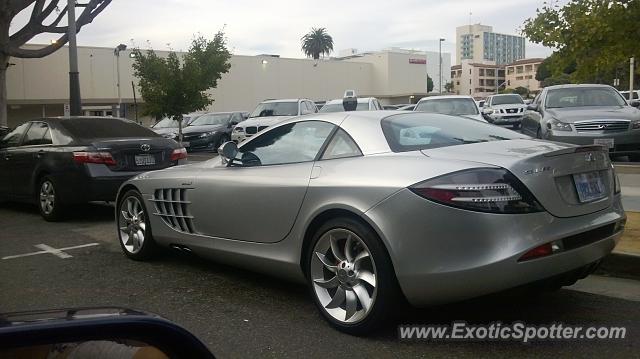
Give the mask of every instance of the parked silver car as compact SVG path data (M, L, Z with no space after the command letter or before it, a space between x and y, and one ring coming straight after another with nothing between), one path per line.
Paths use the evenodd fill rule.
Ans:
M208 161L139 175L121 186L116 204L118 239L125 255L136 260L148 259L159 246L170 247L273 275L308 283L316 304L323 316L335 327L348 333L366 333L392 316L402 295L413 305L423 306L456 301L546 279L553 286L567 285L588 274L613 249L620 236L626 219L611 161L599 145L585 147L536 140L506 129L462 117L415 112L379 111L356 111L296 117L264 130L239 146L229 141L219 148L220 157Z
M526 112L523 121L523 132L545 139L584 145L597 144L605 146L612 155L628 155L632 161L640 161L640 112L637 108L640 104L636 99L628 103L614 88L607 85L584 85L562 85L546 87L535 99Z
M419 100L413 111L417 111L467 117L482 122L487 122L483 117L477 104L471 96L457 95L444 95L442 96L435 96L425 97Z
M267 100L260 103L249 116L247 120L234 127L231 136L232 141L239 143L248 138L265 129L295 116L309 114L318 112L316 105L313 101L306 99L283 99L281 100Z

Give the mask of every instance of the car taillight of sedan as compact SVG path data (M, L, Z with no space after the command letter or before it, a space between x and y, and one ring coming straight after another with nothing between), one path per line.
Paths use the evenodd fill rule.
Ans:
M173 151L170 158L171 161L176 161L187 158L187 152L185 148L174 149Z
M444 205L475 211L495 213L507 213L511 214L539 212L544 210L530 192L515 176L503 169L484 168L463 171L443 176L411 186L410 190L422 197Z
M109 152L87 152L84 151L80 152L73 152L73 158L75 162L80 163L85 163L104 164L110 166L114 166L118 163Z

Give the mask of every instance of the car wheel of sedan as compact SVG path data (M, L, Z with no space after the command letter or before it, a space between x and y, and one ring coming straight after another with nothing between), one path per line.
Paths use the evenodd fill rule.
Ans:
M38 192L38 206L41 216L47 221L58 221L63 219L65 212L65 208L61 201L59 193L57 190L59 188L56 181L51 176L45 176L39 181Z
M140 193L135 190L130 190L124 194L118 204L117 210L118 216L117 222L120 244L124 254L128 257L135 260L143 260L151 258L156 250L156 245L152 237L150 224L148 221L149 216Z
M399 291L391 262L384 247L375 232L359 221L349 218L329 220L317 230L307 255L307 269L309 284L315 302L321 313L334 327L349 334L362 335L374 330L390 318L390 314L397 300Z

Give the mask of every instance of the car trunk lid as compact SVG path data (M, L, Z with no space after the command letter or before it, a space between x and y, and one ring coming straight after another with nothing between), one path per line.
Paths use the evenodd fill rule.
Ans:
M570 217L588 214L607 208L613 203L613 172L608 155L600 146L579 146L535 140L518 139L514 140L486 142L424 150L423 154L434 158L470 161L505 168L518 178L533 194L549 213L558 217ZM603 197L595 199L588 194L593 194L594 186L599 186ZM581 201L578 189L584 195Z
M176 147L173 140L157 137L159 138L127 138L97 139L92 141L91 144L99 152L109 152L116 161L116 166L110 166L111 170L116 171L143 171L160 169L168 167L175 164L171 159L171 155L175 147Z

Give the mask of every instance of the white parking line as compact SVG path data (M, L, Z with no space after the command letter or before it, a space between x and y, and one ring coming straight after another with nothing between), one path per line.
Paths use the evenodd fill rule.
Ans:
M56 256L62 259L70 258L74 256L64 252L64 251L69 250L87 247L96 246L100 243L90 243L88 244L80 245L71 247L59 248L59 249L43 244L33 245L37 248L42 249L41 251L17 255L3 257L0 259L5 260L19 258L48 253Z

